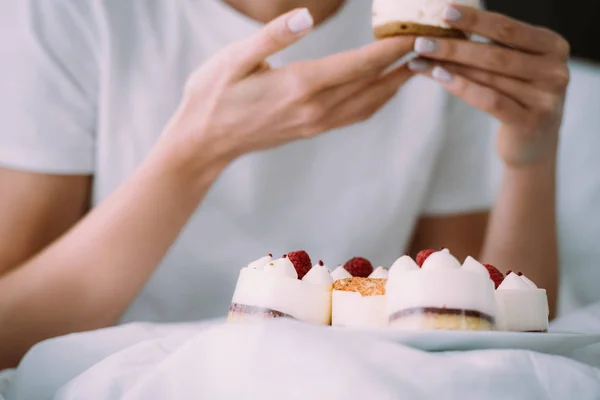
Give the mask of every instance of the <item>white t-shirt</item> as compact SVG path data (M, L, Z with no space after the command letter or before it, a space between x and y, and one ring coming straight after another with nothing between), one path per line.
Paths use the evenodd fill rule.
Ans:
M269 252L278 255L303 248L332 267L357 254L371 259L375 264L388 265L405 251L418 217L424 214L450 214L490 208L494 193L490 170L493 151L491 120L449 95L438 85L424 78L415 78L405 85L400 94L370 121L269 151L246 155L232 164L217 181L155 274L125 315L123 320L178 321L225 315L241 266ZM0 77L0 164L17 169L58 174L93 174L93 205L99 204L130 176L148 153L181 99L182 89L189 74L221 48L254 33L261 26L218 0L158 0L136 1L106 0L19 0L0 4ZM272 58L274 67L297 61L318 58L372 43L370 1L348 0L338 13L297 44Z

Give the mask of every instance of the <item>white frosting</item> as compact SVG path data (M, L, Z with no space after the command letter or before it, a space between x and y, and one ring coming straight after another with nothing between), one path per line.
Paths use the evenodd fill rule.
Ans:
M488 271L486 267L472 257L470 255L464 262L462 266L463 269L466 270L483 274L488 277L490 276Z
M520 276L515 273L509 273L498 288L495 293L498 306L498 329L508 331L542 331L548 329L548 321L549 309L546 290L538 288L532 281L524 276Z
M480 6L480 0L373 0L373 25L377 26L396 21L417 23L425 25L430 25L448 28L449 26L445 21L443 17L443 12L446 6L452 3L456 4L476 7Z
M496 290L495 294L498 305L497 329L507 331L543 331L548 329L548 321L549 309L548 305L547 294L544 289L531 289L527 290L519 289L515 290L511 289L506 289L502 290Z
M270 275L295 279L298 279L298 275L296 270L294 266L287 256L286 258L281 258L268 263L264 267L264 272Z
M419 270L419 266L410 256L404 255L395 261L390 268L390 274L394 274L398 272L404 272L414 270Z
M522 275L521 278L531 289L538 289L537 285L532 281L528 278L526 276Z
M316 264L311 269L301 280L308 283L316 284L327 285L333 285L333 280L331 274L328 268L324 265Z
M271 256L266 256L252 262L248 265L248 268L256 269L260 270L264 269L265 265L269 263L273 260Z
M368 277L368 278L381 279L388 279L389 273L389 271L383 267L379 266L381 267L376 268Z
M422 267L423 270L428 270L432 271L452 269L460 269L461 265L459 261L446 250L442 250L434 253L429 256L423 264Z
M503 281L499 286L497 290L532 290L533 288L523 278L523 277L511 272L511 273L506 276ZM532 282L528 280L529 282L534 283Z
M285 313L301 321L318 324L328 325L331 320L331 284L310 284L297 279L289 279L269 272L248 268L243 268L240 273L232 301L234 303L271 309Z
M407 309L429 307L479 311L492 317L496 316L496 303L494 295L494 284L485 268L473 259L467 260L465 269L446 249L430 255L424 263L421 269L408 268L401 273L401 277L397 278L393 267L386 286L387 306L388 316ZM409 264L408 260L404 260L402 265L405 263Z
M386 300L386 296L382 295L374 296L363 296L357 292L351 292L334 290L332 296L332 326L341 326L355 328L382 328L387 327Z
M331 276L334 282L340 280L346 279L348 278L352 278L352 275L345 269L340 264L332 273L331 271Z

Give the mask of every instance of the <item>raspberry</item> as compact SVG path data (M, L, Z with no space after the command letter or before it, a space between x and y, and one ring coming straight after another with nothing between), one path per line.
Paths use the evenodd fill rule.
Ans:
M423 267L422 266L428 257L432 254L438 252L435 250L428 249L430 250L423 250L418 253L416 259L416 261L419 267Z
M490 277L494 282L496 290L504 280L504 276L498 269L493 266L489 264L484 264L490 275Z
M298 279L302 279L308 272L312 267L312 263L310 257L306 252L307 251L301 251L291 252L286 255L290 260L294 266L296 270L298 275Z
M345 269L354 277L358 277L367 278L374 270L372 265L370 261L366 259L357 257L351 259L344 265L344 269Z

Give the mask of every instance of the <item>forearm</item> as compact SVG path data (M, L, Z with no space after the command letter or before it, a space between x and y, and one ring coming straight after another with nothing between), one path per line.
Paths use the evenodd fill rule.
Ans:
M539 285L548 291L551 312L555 311L558 287L558 260L556 214L556 161L543 164L516 168L506 167L498 200L490 217L483 251L482 260L506 270L521 271Z
M145 284L223 167L208 154L192 156L194 166L185 165L176 144L166 142L160 144L129 181L64 236L29 262L0 280L0 343L9 344L0 355L0 369L16 361L34 344L45 339L68 333L105 327L114 324ZM5 353L10 347L12 354Z

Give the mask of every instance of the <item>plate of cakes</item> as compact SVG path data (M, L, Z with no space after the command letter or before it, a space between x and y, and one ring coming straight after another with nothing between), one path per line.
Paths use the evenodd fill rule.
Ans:
M253 322L282 318L290 318L301 322L325 326L329 329L359 331L427 351L458 351L482 349L524 349L553 354L562 354L575 349L600 342L600 335L553 332L548 330L549 307L546 292L521 273L508 271L505 275L492 265L483 264L472 257L467 257L462 263L447 249L421 251L415 259L405 254L387 268L381 266L376 268L365 258L355 257L331 270L322 260L313 265L309 255L304 251L293 251L275 260L271 254L252 262L240 272L227 319L228 323Z

